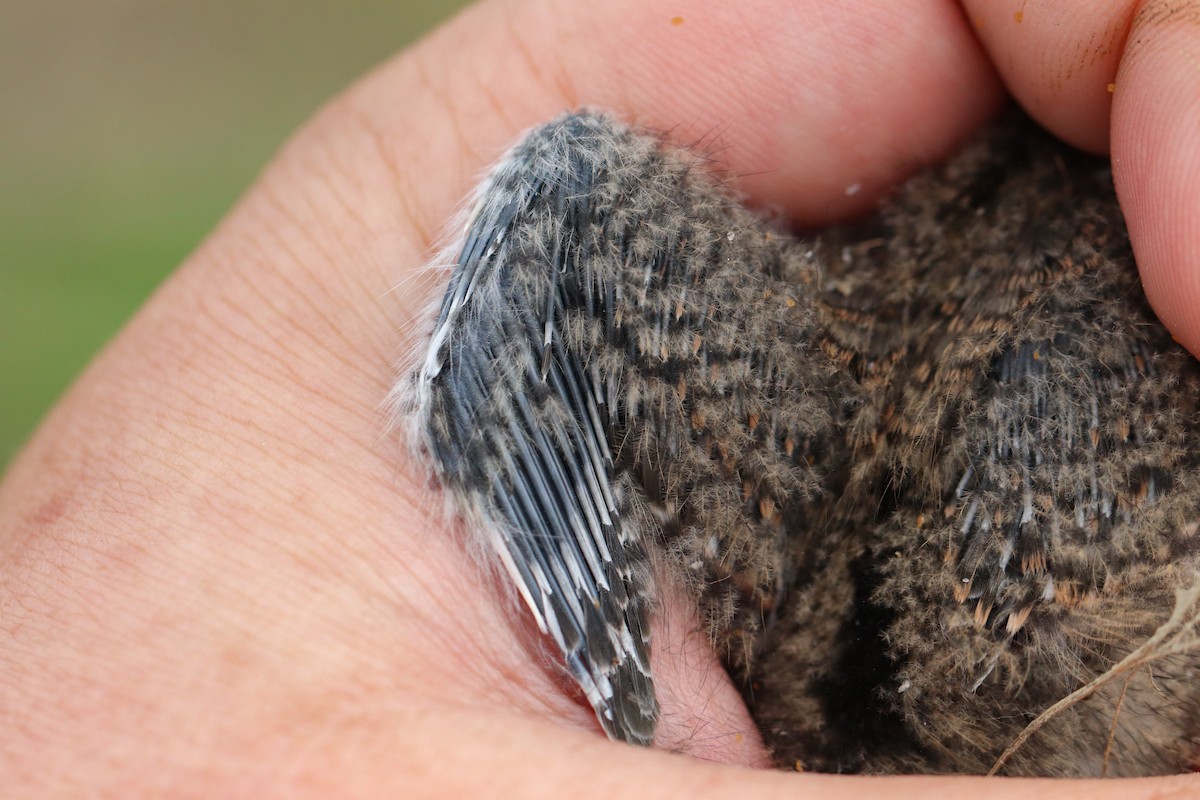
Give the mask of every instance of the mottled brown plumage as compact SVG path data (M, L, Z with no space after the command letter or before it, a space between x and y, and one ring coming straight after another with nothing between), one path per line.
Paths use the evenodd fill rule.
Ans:
M770 630L754 670L756 716L779 759L825 770L986 772L1035 715L1122 660L1169 617L1177 589L1191 585L1197 566L1200 495L1200 380L1195 362L1169 337L1144 302L1106 165L1071 152L1027 124L1011 122L969 148L951 164L913 180L887 207L875 228L846 237L845 258L828 259L819 309L822 348L863 386L862 400L844 420L850 477L829 485L821 526L837 539L836 558L794 581L779 624ZM1200 726L1199 654L1158 659L1063 712L1014 754L1002 771L1015 774L1086 775L1172 773L1195 764Z
M1187 770L1200 754L1200 658L1186 629L1113 670L1166 622L1200 565L1200 372L1144 305L1106 165L1070 152L1015 117L997 126L950 164L911 181L872 222L803 242L779 234L736 203L693 158L597 115L576 114L537 130L509 156L482 192L410 403L435 474L480 526L612 736L648 743L657 712L647 656L653 593L645 548L661 549L691 587L712 635L780 764L828 771L1001 772L1051 775L1152 774ZM1057 711L1000 765L996 759L1040 713L1107 672L1112 679Z

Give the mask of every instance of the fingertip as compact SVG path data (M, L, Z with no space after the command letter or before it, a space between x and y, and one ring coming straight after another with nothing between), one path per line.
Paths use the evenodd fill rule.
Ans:
M1147 4L1133 21L1126 53L1116 80L1112 133L1114 177L1147 297L1164 324L1185 347L1200 356L1200 191L1200 98L1196 78L1200 57L1200 2L1163 2Z
M1093 152L1106 152L1109 145L1110 86L1113 82L1129 22L1131 0L1092 0L1084 13L1078 4L1047 0L964 0L964 6L978 35L1009 90L1032 117L1069 144Z

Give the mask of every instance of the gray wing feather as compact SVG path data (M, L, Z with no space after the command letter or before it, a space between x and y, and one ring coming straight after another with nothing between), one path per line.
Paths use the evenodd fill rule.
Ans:
M653 739L658 709L650 671L648 615L651 581L642 539L623 527L620 498L613 492L614 464L609 446L605 391L579 356L564 345L560 329L566 307L603 317L611 290L588 264L587 231L595 211L589 193L604 165L598 156L616 133L603 118L576 114L544 127L513 151L483 189L438 317L430 349L417 379L434 471L468 509L484 520L496 551L542 630L552 637L606 731L613 737L646 744Z

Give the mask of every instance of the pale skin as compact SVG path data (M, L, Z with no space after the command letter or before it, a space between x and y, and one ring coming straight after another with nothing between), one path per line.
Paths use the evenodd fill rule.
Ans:
M1200 348L1200 48L1200 2L1102 0L918 0L671 3L625 0L496 2L477 6L340 95L288 143L245 198L78 380L11 468L0 491L0 779L7 796L414 797L763 797L1182 798L1200 792L1196 775L1121 782L996 781L973 778L845 778L748 770L766 759L736 691L720 671L685 602L665 590L655 626L655 669L664 711L661 752L608 742L522 611L466 554L463 531L440 517L441 503L385 424L381 406L418 313L440 290L436 276L415 277L475 180L522 131L566 108L592 105L708 148L753 202L811 227L859 213L910 171L943 157L1013 94L1048 128L1074 144L1113 155L1117 183L1149 297L1181 343Z

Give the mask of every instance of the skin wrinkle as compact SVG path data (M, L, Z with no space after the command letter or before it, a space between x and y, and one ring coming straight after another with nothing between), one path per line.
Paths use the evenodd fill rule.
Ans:
M443 655L452 655L465 671L475 682L475 695L469 700L456 692L443 690L431 693L428 687L417 687L416 691L449 707L461 709L465 711L482 708L519 716L531 722L555 724L572 729L591 732L594 728L585 710L575 702L573 695L566 691L559 677L548 669L532 674L521 668L518 653L500 663L490 662L483 664L478 660L480 654L465 649L458 653L443 652Z
M326 187L337 202L337 208L356 224L345 231L338 228L331 231L343 253L352 253L355 249L353 245L363 242L367 233L379 234L378 226L373 226L367 216L374 204L364 204L361 199L369 193L360 176L356 175L347 156L341 152L327 132L323 132L318 137L321 152L329 166L320 172L326 181ZM347 102L348 113L357 113L349 98ZM350 187L349 195L342 187L343 182ZM394 224L391 219L386 224Z
M553 65L545 64L545 58L540 60L534 57L531 49L526 42L521 28L517 23L517 13L501 15L508 41L519 58L520 63L524 66L525 75L545 90L548 97L560 99L565 102L573 99L562 91L562 77L567 71L557 59ZM481 82L478 86L486 97L492 94L485 83ZM532 14L527 5L515 10L519 13ZM491 102L499 104L499 100L492 95ZM469 138L463 136L459 130L460 139Z
M411 193L412 186L388 144L388 138L376 126L370 113L360 106L355 95L351 93L346 102L348 111L360 128L368 137L386 172L391 175L398 212L397 224L406 224L420 252L426 252L431 244L428 222L425 218L425 214L416 209L424 208ZM418 68L416 73L424 75Z
M295 197L284 198L269 184L257 188L255 192L261 192L272 214L267 225L254 235L259 239L265 234L282 247L290 258L283 262L278 259L263 259L256 268L269 270L269 274L282 278L287 270L300 270L305 262L292 242L308 245L328 263L337 263L338 260L325 244L313 238L311 221L307 222L302 218L305 214L316 221L326 216L320 212L320 204L313 189L327 188L326 181L318 179L312 186L306 185L306 190ZM320 176L319 159L312 159L305 167ZM256 272L243 275L244 283L251 283L260 277ZM292 207L293 203L299 207Z
M232 468L239 465L249 466L255 462L248 458L237 458L240 451L228 452L215 451L205 444L213 442L208 430L213 420L224 420L236 433L237 439L247 446L246 452L250 454L260 453L266 445L268 452L277 452L280 447L297 446L293 443L280 442L273 428L250 423L245 412L275 408L278 402L278 395L271 396L254 381L235 381L232 385L256 395L257 403L247 402L235 409L229 408L228 404L219 400L209 403L197 402L179 413L178 420L185 423L191 438L165 431L159 434L177 439L200 456L221 456L225 468L233 475L238 474ZM179 477L189 481L204 464L205 460L198 460L193 464L194 470L189 472L181 471ZM228 377L228 373L222 373L214 378ZM235 487L236 482L228 482L226 486ZM234 440L231 436L221 441Z
M303 256L302 248L308 247L319 256L324 266L331 267L345 260L344 255L339 255L329 248L329 244L307 233L311 229L298 214L290 209L276 197L268 197L273 201L281 222L267 229L264 234L290 258L271 262L268 278L291 285L322 287L323 279L332 270L304 266L313 260ZM298 317L297 311L302 301L311 318L325 325L291 326L313 346L313 352L326 351L332 354L333 350L324 338L331 334L341 340L343 344L349 344L349 340L339 333L332 317L321 307L329 304L312 301L312 293L291 294L278 290L257 276L244 275L238 287L257 298L260 303L256 308L242 308L242 313L248 320L260 318L260 308L271 309L281 328ZM288 350L291 356L302 356L305 351L288 342ZM257 326L269 338L274 338L269 327L264 324ZM292 302L286 305L280 304L283 298L291 298ZM297 276L312 279L308 281L296 280ZM295 230L285 230L289 223ZM316 218L325 216L317 212Z
M482 688L496 686L492 669L493 661L475 638L471 638L475 621L474 612L465 619L459 607L457 597L446 591L430 570L429 576L417 573L409 575L400 595L407 597L410 610L405 623L425 641L436 643L426 651L414 649L409 657L428 661L429 670L444 670L444 658L451 656L461 675L468 676L475 686ZM514 659L517 636L508 640L503 652L496 655L502 664ZM504 606L494 603L478 606L487 616L495 616L495 611ZM485 575L483 583L494 602L497 597L491 577ZM448 552L443 556L452 570L469 569L466 565L451 562L452 555ZM412 687L428 693L433 687L419 679ZM454 698L456 692L443 690L436 691L436 696L446 699ZM446 636L445 620L459 621L452 629L453 636ZM516 695L506 690L503 694L510 703ZM431 674L424 670L419 670L416 676ZM507 628L507 621L499 623Z
M239 433L238 439L245 442L254 451L264 438L276 440L268 429L248 427L247 419L253 419L252 415L229 413L220 405L201 405L200 408L225 419L234 424ZM301 462L321 465L328 456L331 446L336 450L339 440L334 430L334 436L322 436L314 428L313 433L325 444L322 450L315 445L303 446L296 437L281 442L284 451L302 454ZM190 470L178 469L164 460L163 465L176 472L181 479L187 479L201 469L201 463L193 459L189 459ZM175 449L178 458L183 458L185 453L205 452L203 442L182 440L187 446ZM343 482L346 478L338 472L327 477L332 485ZM227 464L229 474L236 474L238 463L250 463L248 459ZM279 494L278 498L286 504L295 500L289 495ZM235 450L223 455L221 459L226 461L239 451ZM264 407L273 407L273 403L264 394ZM193 414L188 415L200 422L204 416ZM245 387L250 390L256 390L256 384L250 383ZM305 419L297 417L297 421L303 424ZM236 488L236 484L229 483L230 488ZM279 452L279 444L273 449ZM164 435L173 435L167 430ZM347 489L353 484L347 483ZM195 410L189 406L189 411Z
M435 70L430 70L424 59L422 51L418 50L410 55L412 65L422 84L430 88L429 97L441 113L440 117L450 129L455 146L451 149L458 159L458 171L463 173L463 164L469 160L477 160L478 156L473 143L465 135L462 129L460 117L461 112L457 111L454 100L455 92L448 86L434 79ZM419 240L422 252L428 251L433 241L429 232L434 225L422 223L419 229L421 236ZM450 71L442 77L446 82L451 84L456 76ZM422 189L418 182L407 181L416 193ZM413 208L426 209L429 203L415 202Z
M600 729L593 711L562 663L554 654L556 650L550 638L522 619L523 605L505 576L500 574L496 565L472 560L472 576L483 581L494 604L491 608L501 612L500 624L508 633L506 644L508 658L499 663L500 673L509 679L510 683L498 683L483 676L480 685L488 696L502 698L503 706L521 709L537 721L561 724L573 729L598 734ZM481 663L476 659L470 665ZM652 653L652 660L659 657Z
M58 588L70 592L80 603L79 614L90 617L95 631L104 631L102 620L94 615L99 612L87 603L91 586L89 581L80 586L80 581L88 581L89 576L96 571L109 572L121 572L112 568L120 565L121 560L112 558L113 549L124 544L119 539L114 542L99 541L95 531L90 528L78 532L69 544L64 544L57 552L58 557L53 570L39 571L36 562L23 571L24 575L36 574L43 578L45 588ZM77 617L66 618L51 612L44 606L31 611L39 617L53 620L61 625L76 622ZM102 520L106 522L125 522L124 514L118 513L101 514Z
M236 357L237 350L249 347L254 354L266 353L263 348L255 346L248 332L258 333L269 342L285 344L286 340L271 335L262 314L255 314L238 295L244 292L261 301L261 308L271 308L272 296L262 284L269 280L281 281L279 266L282 259L270 257L272 242L284 249L287 257L296 258L296 253L287 249L290 243L279 234L274 226L265 225L264 234L243 242L244 258L223 267L235 275L237 280L223 282L220 292L213 298L203 293L188 301L193 305L215 334L205 341L207 348L219 342L224 356ZM174 365L165 358L161 366L169 368ZM268 194L263 197L266 202L275 202ZM251 362L243 362L243 366L252 366ZM284 358L272 358L278 363Z
M220 312L227 307L237 313L237 308L229 304L233 301L227 298L221 303L222 309L214 309L202 297L198 303L198 318L206 321L216 329L225 333L225 341L216 352L220 352L226 363L231 363L241 367L245 375L261 375L261 367L252 358L259 351L254 349L249 359L241 353L243 346L250 343L238 335L228 324L228 317ZM255 392L264 402L262 407L269 407L278 403L278 393L270 393L267 383L251 380L236 380L237 371L222 369L207 372L210 378L234 380L234 384ZM201 401L197 404L218 416L236 422L240 418L225 411L225 403L218 397L212 404L206 404ZM221 337L213 337L210 343L214 345L222 341ZM288 366L281 360L276 362L276 366ZM238 314L242 319L250 319L244 315ZM286 369L280 374L286 374Z
M252 313L250 306L243 306L234 296L226 292L227 306L235 313L232 318L222 313L209 313L212 324L222 327L242 342L265 354L273 352L272 343L289 354L289 358L275 360L291 383L303 391L329 400L353 416L358 411L354 402L345 398L344 391L329 393L319 382L308 383L302 376L307 373L318 375L328 373L327 362L331 360L345 364L351 374L357 374L367 379L368 383L382 391L383 382L372 377L386 371L386 361L377 365L380 369L371 372L365 368L363 359L347 357L346 353L358 347L342 333L344 327L322 310L322 304L313 302L311 293L292 294L308 313L308 318L320 320L323 326L301 325L301 335L309 340L309 347L298 347L294 340L276 335L275 329L288 325L288 320L296 316L295 310L274 308L279 325L270 325L261 313ZM276 304L276 293L267 289L262 280L241 282L241 288L257 299L254 309L269 308ZM230 321L238 318L267 338L267 345L256 345L252 339L235 330ZM291 253L297 264L305 262L292 248L292 238L281 235L277 228L271 229L277 246ZM229 348L228 355L244 364L249 375L256 371ZM290 214L286 216L300 229L304 229L299 219ZM303 372L297 366L309 366ZM315 279L319 273L309 271ZM334 263L332 254L327 257Z

